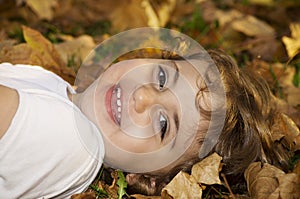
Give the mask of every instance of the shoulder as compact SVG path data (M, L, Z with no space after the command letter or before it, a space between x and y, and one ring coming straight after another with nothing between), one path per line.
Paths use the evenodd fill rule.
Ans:
M1 122L0 127L0 138L4 135L10 125L11 122L18 108L19 101L19 97L17 91L13 89L0 85L0 118Z

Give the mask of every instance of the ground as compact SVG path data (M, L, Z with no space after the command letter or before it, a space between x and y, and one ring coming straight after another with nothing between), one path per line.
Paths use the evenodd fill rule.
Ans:
M223 1L215 0L121 0L112 1L106 0L68 0L64 1L52 0L45 1L31 0L0 0L0 62L20 63L41 65L59 75L73 85L79 67L86 55L98 44L116 33L135 27L154 26L164 27L180 31L190 36L200 43L205 49L218 48L223 50L235 58L240 67L246 67L259 72L267 81L280 109L285 115L280 120L279 126L285 129L286 133L280 136L286 137L293 143L299 142L300 110L300 19L299 14L300 2L295 0L227 0ZM226 178L222 173L220 161L217 155L208 157L217 162L211 167L202 162L193 166L206 170L199 172L185 173L181 172L163 190L162 194L151 198L176 198L182 198L184 193L189 198L257 198L300 198L300 183L299 144L292 152L289 172L285 173L271 165L265 165L261 167L260 163L251 164L245 173L245 184L232 185L231 180ZM104 181L103 172L99 172L99 177L86 193L74 196L72 198L120 198L124 197L143 198L150 198L135 194L130 196L126 192L126 183L122 171L113 171L109 181ZM208 174L210 182L195 174L200 172ZM175 192L179 185L180 193ZM192 195L187 195L195 192L200 194Z

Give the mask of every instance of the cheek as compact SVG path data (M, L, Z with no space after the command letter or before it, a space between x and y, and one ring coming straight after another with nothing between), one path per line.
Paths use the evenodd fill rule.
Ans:
M155 137L153 137L145 139L134 138L134 137L128 135L122 131L120 131L110 137L109 139L112 143L114 145L124 150L125 151L136 153L145 153L157 150L160 146Z

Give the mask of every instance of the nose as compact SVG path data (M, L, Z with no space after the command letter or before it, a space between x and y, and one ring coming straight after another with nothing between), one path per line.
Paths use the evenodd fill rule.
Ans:
M158 91L154 90L156 89L152 87L154 86L149 85L145 85L136 89L133 94L134 103L135 109L137 113L141 113L145 111L147 109L154 105L156 100L158 96Z

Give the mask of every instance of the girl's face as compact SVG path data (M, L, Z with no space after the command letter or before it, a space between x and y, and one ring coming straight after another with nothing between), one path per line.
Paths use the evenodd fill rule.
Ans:
M200 115L197 109L195 100L198 90L197 83L200 75L190 63L186 61L178 61L154 59L135 59L115 63L103 73L99 79L94 98L95 111L97 124L102 133L105 143L106 152L105 157L106 161L113 166L129 171L145 172L147 170L155 170L163 167L174 161L187 150L192 142L199 126ZM144 170L139 168L146 168L148 164L155 164L151 168ZM146 155L147 161L142 161L141 155ZM161 164L156 162L164 162Z

